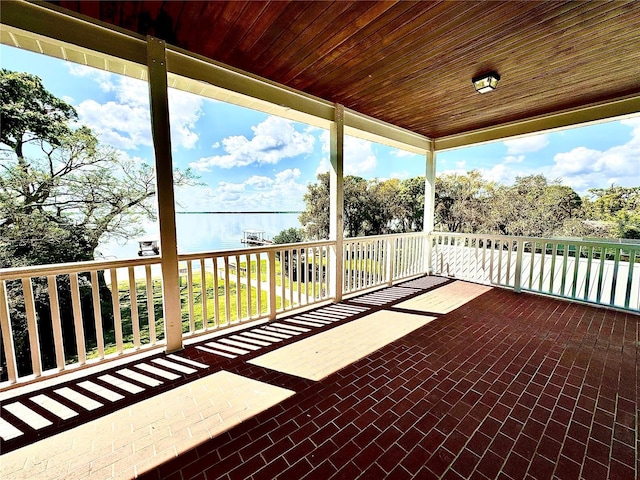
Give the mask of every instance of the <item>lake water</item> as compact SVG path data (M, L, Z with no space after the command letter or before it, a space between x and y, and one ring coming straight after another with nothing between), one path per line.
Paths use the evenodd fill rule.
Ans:
M271 239L283 230L292 227L300 228L299 213L249 213L215 214L199 213L197 214L176 214L176 220L178 249L179 253L191 253L227 249L236 249L246 247L241 242L244 230L257 230L265 232L265 238ZM100 251L105 259L113 259L138 258L138 237L122 245L114 243L100 245ZM142 238L158 238L157 226L148 229Z

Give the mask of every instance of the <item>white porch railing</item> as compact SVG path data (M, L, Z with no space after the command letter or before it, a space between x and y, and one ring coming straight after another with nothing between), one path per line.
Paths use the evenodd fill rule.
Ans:
M2 338L3 385L26 381L165 344L160 257L131 260L52 265L0 270L0 331ZM640 244L442 233L408 234L352 238L343 240L344 270L342 294L351 294L425 273L429 267L433 273L476 282L541 293L615 307L636 312L640 311ZM275 319L276 315L331 300L333 272L328 268L335 242L322 241L298 244L274 245L235 250L179 255L183 337L190 337L258 319Z
M437 232L430 235L431 253L431 266L433 273L491 285L497 285L514 289L541 293L634 311L640 311L640 243L622 243L573 239L552 239L462 234Z
M0 329L2 336L4 373L10 383L52 373L122 355L127 352L164 343L164 326L156 321L155 310L162 305L161 282L158 278L160 258L100 262L85 262L6 269L0 270ZM109 308L105 312L102 305L105 300ZM42 343L42 337L50 341Z
M114 359L143 349L165 345L165 325L162 311L163 301L160 256L141 259L38 266L0 270L0 322L2 341L1 364L4 370L1 385L25 382L83 366ZM336 242L321 241L298 244L273 245L234 250L179 255L182 337L191 337L258 319L275 319L278 314L331 300L333 274L327 266ZM420 233L347 239L344 243L345 265L343 293L352 293L423 273L426 236Z
M329 277L326 265L333 242L321 242L253 247L245 249L179 255L181 286L186 293L183 297L183 311L187 310L188 322L184 323L183 332L186 337L204 332L264 318L274 319L277 314L298 308L329 300Z
M395 281L424 273L425 269L424 261L427 237L422 233L404 234L349 238L343 240L344 256L345 267L343 293L347 294L354 293L374 287L392 284Z

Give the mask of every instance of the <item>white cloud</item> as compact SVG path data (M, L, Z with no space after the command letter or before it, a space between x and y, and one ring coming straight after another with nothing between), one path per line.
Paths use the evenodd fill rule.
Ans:
M329 160L325 157L323 158L322 158L315 172L316 178L320 173L325 173L330 171L330 164Z
M101 141L116 148L129 150L136 149L140 146L152 146L149 101L149 94L147 82L124 76L119 76L85 66L69 65L69 71L72 75L85 77L96 82L103 91L112 93L116 100L100 103L93 99L82 101L77 107L80 123L88 126L99 136ZM202 98L187 92L169 89L169 106L171 118L171 133L173 147L193 148L199 138L195 130L195 124L202 114Z
M219 182L216 187L202 186L181 187L176 190L176 197L181 206L181 210L194 211L268 211L301 210L305 207L302 198L306 190L306 185L300 184L299 179L302 173L297 169L287 169L276 173L272 176L253 176L242 182Z
M252 128L254 135L250 140L243 136L231 136L222 140L222 146L226 154L203 158L189 165L198 171L210 171L211 167L215 166L223 168L241 167L251 165L277 164L281 160L312 152L315 140L314 136L307 132L300 132L295 129L293 122L279 117L270 116L263 122Z
M199 137L195 130L195 125L202 114L202 110L203 98L194 94L174 89L169 89L169 106L171 118L171 128L172 146L180 146L189 149L195 147Z
M523 155L516 156L512 155L511 155L504 158L504 162L505 164L512 163L521 163L525 160L525 156Z
M541 150L549 144L548 134L542 134L540 135L529 136L511 140L507 140L503 142L507 149L507 153L514 155L522 153L533 152Z
M372 149L373 144L368 141L349 136L345 136L344 141L344 175L353 175L364 176L369 173L374 173L377 163L376 156ZM323 131L320 137L323 147L323 152L329 153L329 131ZM317 173L322 169L327 168L322 171L328 171L330 164L327 159L323 159L316 172Z
M504 164L495 164L491 169L479 169L480 172L485 179L499 183L510 184L514 181L516 176L522 174L518 173L518 174Z
M251 187L257 190L265 190L273 186L274 180L268 177L264 176L251 176L245 183Z
M632 128L630 140L624 144L615 146L605 150L599 150L582 147L575 148L570 151L558 153L554 157L555 165L551 168L552 175L563 178L564 182L583 193L589 188L608 186L613 184L621 186L635 186L640 185L640 117L620 121L620 123Z
M104 104L100 104L94 100L85 100L76 107L80 123L87 125L99 136L101 142L108 144L118 149L129 150L137 149L139 145L152 145L148 109L118 103L111 101Z
M395 156L400 158L405 157L417 157L421 156L415 153L400 149L391 149L389 153L393 156Z

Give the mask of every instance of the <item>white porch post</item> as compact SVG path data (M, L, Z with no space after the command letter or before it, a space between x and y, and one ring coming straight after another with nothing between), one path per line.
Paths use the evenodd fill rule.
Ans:
M331 293L337 303L342 300L344 262L343 257L343 212L344 208L343 199L343 171L344 149L344 109L343 105L335 104L335 110L334 121L330 128L330 161L331 165L330 176L330 239L336 243L330 259Z
M424 210L423 231L426 235L431 234L434 228L435 194L436 155L432 145L430 149L426 153L426 162ZM427 241L426 256L424 260L424 269L427 274L432 274L432 239L427 236L426 241Z
M182 334L179 278L173 179L173 168L171 148L165 42L152 37L147 37L147 60L149 79L151 122L155 155L156 185L160 234L163 302L165 325L166 351L171 352L182 349Z

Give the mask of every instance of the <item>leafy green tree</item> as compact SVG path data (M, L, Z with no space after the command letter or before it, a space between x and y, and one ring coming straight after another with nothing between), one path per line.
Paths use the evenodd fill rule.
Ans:
M305 237L304 230L294 227L290 227L290 228L283 230L273 237L273 243L278 244L299 243L304 241Z
M401 228L401 219L403 211L399 196L400 192L401 184L400 180L395 178L384 181L374 180L369 181L368 190L368 205L366 211L367 219L365 235L379 235L392 233Z
M422 231L424 220L425 190L425 176L419 176L402 180L399 191L400 214L398 219L399 221L399 229L401 232Z
M345 235L348 237L356 237L364 233L367 229L368 216L369 198L368 183L363 177L351 176L344 176L344 221Z
M479 171L473 170L464 175L455 174L449 174L436 177L435 188L435 224L451 232L476 233L482 231L487 220L489 203L494 189L494 184L483 179Z
M589 190L590 196L583 199L588 217L607 226L607 234L612 237L636 239L640 237L640 187L620 187L612 185L612 187Z
M303 197L305 204L305 209L298 218L305 229L307 238L317 240L329 238L330 208L329 202L330 198L330 174L326 172L317 175L317 183L312 183L307 185L307 191Z
M510 186L501 185L496 188L490 201L490 213L488 221L489 232L507 235L542 237L565 236L565 235L580 236L588 235L591 230L588 224L581 221L583 217L582 200L570 187L562 186L558 179L550 183L543 175L531 175L523 177L517 177L514 185Z

